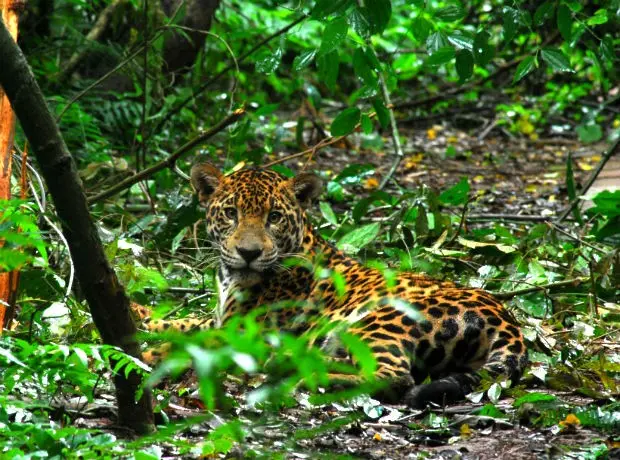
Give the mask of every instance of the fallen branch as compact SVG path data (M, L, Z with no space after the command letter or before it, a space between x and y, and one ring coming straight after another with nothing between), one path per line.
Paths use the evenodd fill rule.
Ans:
M580 196L576 197L567 207L558 218L555 223L561 223L573 210L581 200L581 196L585 195L603 169L608 160L616 153L620 144L620 134L611 146L604 154L596 167L591 174L587 182L580 191Z
M528 288L518 290L503 292L493 292L494 296L501 300L507 300L512 298L516 296L528 294L540 291L545 291L553 290L559 288L570 286L576 287L582 283L591 280L587 277L580 277L574 279L561 281L544 285L535 286Z
M127 178L106 190L98 194L88 198L88 203L92 204L112 196L151 176L156 173L164 169L172 167L179 158L196 146L202 143L232 124L241 118L246 113L244 109L237 109L213 127L189 141L165 159L144 170Z
M304 15L296 19L286 26L270 35L262 40L232 63L227 66L193 91L191 96L187 97L174 107L170 109L164 118L151 130L151 134L155 132L160 132L165 125L167 123L198 95L206 90L210 86L231 70L237 66L247 58L270 41L275 38L286 33L291 29L305 20L308 16Z

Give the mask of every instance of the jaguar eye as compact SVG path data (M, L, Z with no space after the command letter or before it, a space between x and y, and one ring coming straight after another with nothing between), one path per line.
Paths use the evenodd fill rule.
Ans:
M224 209L224 212L225 216L231 220L235 220L237 217L237 209L233 207L228 207Z
M281 213L277 211L271 211L269 214L267 219L269 224L274 224L278 222L282 219L283 216L282 213Z

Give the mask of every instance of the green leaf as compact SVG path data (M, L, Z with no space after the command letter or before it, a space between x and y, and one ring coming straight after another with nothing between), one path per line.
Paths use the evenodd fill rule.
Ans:
M461 82L465 81L471 77L473 73L474 63L474 59L473 55L470 51L465 49L460 49L456 54L456 68L459 78Z
M364 38L368 38L371 34L371 30L369 21L359 9L355 8L349 15L349 23L355 32L359 35Z
M361 113L360 109L356 107L351 107L342 111L333 121L330 129L332 136L341 136L346 135L352 132L360 121Z
M364 114L362 114L361 120L361 124L362 130L365 134L369 134L373 132L373 125L372 121L368 115Z
M446 35L441 32L436 32L430 35L426 41L427 51L428 49L429 54L432 54L438 50L449 46L449 42Z
M468 34L464 32L456 32L448 35L448 41L455 46L460 49L465 49L473 52L473 44L474 40L473 36Z
M450 5L435 12L434 17L440 21L451 22L464 18L466 13L464 9L459 5Z
M572 14L570 10L566 5L563 4L559 6L557 13L557 23L558 29L565 41L570 42L572 37Z
M536 60L534 56L527 56L518 66L515 73L513 80L513 84L519 81L533 70L536 66Z
M546 1L539 6L536 11L534 15L534 25L540 26L543 24L553 16L553 12L554 6L552 2Z
M614 217L620 216L620 190L611 191L605 190L592 197L595 207L589 209L588 212L593 214L598 213L610 219Z
M555 70L573 72L569 60L561 50L553 48L544 48L541 52L542 57L545 62Z
M604 24L609 21L608 20L608 14L606 9L600 9L595 12L595 14L586 21L587 25L591 25L589 26Z
M322 56L317 59L319 78L327 87L333 88L336 84L338 76L340 59L336 50Z
M257 62L255 66L257 72L265 74L270 74L274 72L279 66L281 62L282 54L282 48L277 48L276 50Z
M513 407L517 408L525 404L530 404L543 402L546 403L552 402L557 400L557 397L551 394L545 393L529 393L525 395L516 399L513 404Z
M412 32L414 36L419 42L424 43L429 36L433 26L430 22L423 17L419 16L414 19L412 25L413 29Z
M567 156L566 167L566 182L567 192L570 202L573 202L577 197L577 192L575 184L574 174L573 169L573 159L570 151ZM577 222L582 223L583 221L578 207L573 207L573 214Z
M504 7L503 12L503 21L504 37L504 41L508 43L513 39L517 31L520 24L519 21L520 15L519 11L513 8L509 7Z
M493 59L495 52L494 48L489 43L490 35L486 32L480 32L475 36L473 44L473 52L476 63L481 66L485 66Z
M372 103L374 109L377 115L377 117L382 128L388 127L390 123L390 119L389 112L383 101L381 99L375 98Z
M436 50L429 58L426 59L425 64L431 66L436 66L448 63L455 57L455 50L450 46Z
M607 61L607 64L611 65L616 59L613 41L612 37L608 33L603 39L600 44L600 53L603 58Z
M311 14L312 19L319 20L323 19L329 16L334 13L343 11L347 8L353 3L353 0L317 0L316 4Z
M457 184L450 188L444 191L439 195L439 199L443 204L456 205L462 205L466 203L468 199L468 195L470 191L470 186L466 177L463 177Z
M357 48L354 53L353 58L353 67L356 75L363 81L365 85L372 87L376 87L378 81L378 77L373 69L373 65L370 61L367 55L362 48Z
M329 203L321 201L319 204L320 209L323 216L326 220L328 222L332 225L334 226L338 225L338 221L337 217L329 204Z
M380 34L387 26L391 17L392 11L391 0L365 0L364 7L360 8L360 11L369 22L371 34Z
M338 17L327 23L323 35L321 44L319 50L319 56L321 56L329 53L335 49L343 42L347 35L348 29L348 25L346 19L343 17Z
M374 223L366 225L357 228L345 235L338 241L337 246L340 249L348 253L357 253L362 248L376 239L380 231L380 223Z
M598 124L591 123L589 124L585 124L579 125L576 129L578 135L581 141L585 143L591 143L599 141L603 136L603 132L601 128Z
M314 59L317 53L317 50L308 50L310 51L305 51L299 55L295 57L293 63L293 67L295 71L300 71L304 69L309 66Z

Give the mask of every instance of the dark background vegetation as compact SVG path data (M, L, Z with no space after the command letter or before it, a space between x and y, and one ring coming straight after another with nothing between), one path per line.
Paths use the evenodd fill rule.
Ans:
M108 257L132 299L154 307L157 315L210 315L214 306L213 265L197 206L185 176L196 157L206 158L227 170L245 165L269 165L286 175L308 168L325 178L326 190L312 217L320 232L347 252L382 267L423 272L499 293L524 326L533 364L522 386L508 390L489 380L480 389L486 400L449 411L414 412L381 405L358 393L310 395L291 391L302 378L312 391L325 378L321 355L301 340L266 330L249 317L197 336L166 336L179 346L152 374L111 347L101 346L72 271L67 249L33 163L31 199L2 202L0 270L21 270L17 319L0 342L0 457L131 455L142 458L230 454L243 456L342 455L396 459L414 451L432 458L444 451L487 458L489 448L528 458L554 457L605 458L618 454L618 389L620 192L586 187L606 162L609 171L619 136L618 1L481 1L467 2L391 0L244 1L30 0L20 21L20 43L78 167ZM151 437L131 441L109 427L115 416L109 397L110 356L125 370L142 371L150 386L193 366L191 377L155 388L159 421L171 424ZM179 160L121 190L109 188L159 163L241 107L247 112L237 123L183 152ZM271 362L268 383L258 387L265 362ZM18 125L15 144L21 151L26 141ZM578 198L589 191L590 202Z

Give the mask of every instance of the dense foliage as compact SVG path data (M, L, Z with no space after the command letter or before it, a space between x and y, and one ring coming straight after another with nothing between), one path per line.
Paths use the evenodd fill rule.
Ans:
M184 71L168 72L163 46L187 12L183 6L167 16L153 3L136 1L31 0L22 19L20 44L55 114L66 142L79 167L109 257L132 299L154 307L157 315L209 315L214 307L213 262L200 220L202 214L183 176L198 153L227 169L268 164L287 175L307 165L325 178L326 190L312 217L321 234L345 251L385 270L412 270L501 293L525 328L533 363L525 384L509 390L487 379L479 390L488 400L475 415L561 431L587 427L597 432L579 449L583 458L603 458L620 443L618 396L620 292L620 191L601 192L586 212L576 205L565 220L557 217L583 193L579 186L593 167L563 151L550 166L551 193L537 195L535 189L497 193L495 178L475 172L480 165L510 165L510 155L491 145L481 153L460 142L460 133L489 134L535 151L541 138L576 140L585 145L615 142L619 135L618 91L619 1L473 1L349 0L221 2L194 63ZM72 274L73 269L34 164L30 198L0 204L0 270L20 269L19 316L0 344L0 458L131 456L155 459L167 452L206 457L236 449L244 455L283 455L330 431L391 412L365 395L369 388L324 392L328 362L303 339L266 329L254 316L238 318L220 329L189 336L170 333L163 337L177 345L162 365L153 371L112 348L101 345ZM166 377L181 375L193 367L198 395L186 383L158 385L155 393L163 424L170 412L177 420L151 437L118 443L121 436L84 421L85 407L92 407L96 417L108 417L109 372L143 371L146 384L155 386ZM127 176L155 164L241 106L248 115L175 164L103 201L93 198ZM265 434L279 410L337 406L330 424L291 427L284 441L274 442ZM448 438L454 435L448 414L429 412L405 426L413 433ZM532 219L485 218L484 211L500 212L513 201L512 192L531 195L535 206L518 210ZM448 178L408 176L427 167L441 170L452 161L475 165ZM85 38L110 4L115 8L104 32L96 42ZM348 344L368 376L375 365L362 345L349 338ZM592 398L579 407L551 391L571 392ZM178 412L179 400L207 411ZM497 404L502 393L516 398L507 407ZM302 379L311 396L293 391ZM26 142L18 127L15 145L21 149ZM67 63L77 56L79 63L67 74ZM307 153L291 159L286 156L307 149Z

